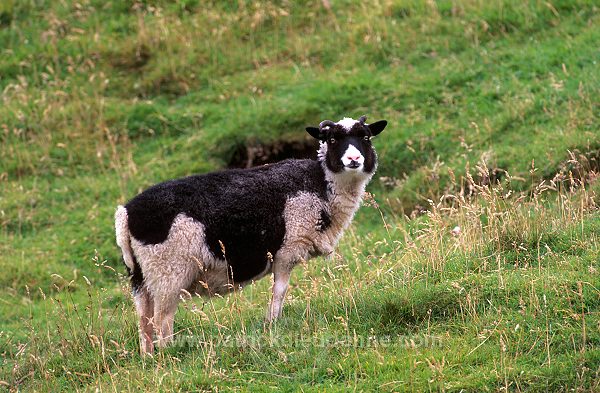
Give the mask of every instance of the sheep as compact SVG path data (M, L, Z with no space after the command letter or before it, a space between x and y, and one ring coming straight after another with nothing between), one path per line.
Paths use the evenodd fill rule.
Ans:
M377 168L377 156L370 139L382 132L388 123L385 119L367 125L365 115L356 120L346 117L337 123L326 119L317 127L307 127L306 131L320 142L317 160L292 159L247 169L232 169L168 181L150 187L116 210L115 217L116 239L130 276L135 306L139 316L141 353L152 353L154 349L153 333L156 333L158 346L163 347L172 341L174 317L182 291L203 296L223 294L242 287L272 273L274 278L271 301L267 309L266 321L270 323L280 316L292 269L298 262L317 256L331 256L343 232L348 226L358 208L366 186Z

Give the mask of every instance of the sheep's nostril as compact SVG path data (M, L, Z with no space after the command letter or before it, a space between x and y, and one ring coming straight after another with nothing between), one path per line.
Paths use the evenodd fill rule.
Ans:
M358 161L360 158L360 156L347 156L347 160L348 159L352 161Z

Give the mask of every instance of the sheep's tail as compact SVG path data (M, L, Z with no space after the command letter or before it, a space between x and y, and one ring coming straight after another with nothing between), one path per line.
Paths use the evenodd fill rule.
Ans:
M117 245L121 248L124 262L128 270L130 275L133 275L137 264L131 246L131 238L128 226L128 216L126 208L120 204L117 208L115 215L115 221L116 239Z

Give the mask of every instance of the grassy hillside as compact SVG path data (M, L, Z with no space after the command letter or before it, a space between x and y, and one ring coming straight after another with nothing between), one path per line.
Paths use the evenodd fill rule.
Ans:
M0 3L0 270L0 387L10 390L195 391L251 390L364 391L600 391L599 183L600 137L600 5L592 0L508 1L282 1L266 2L6 0ZM295 270L283 319L270 330L261 324L271 283L267 279L226 298L186 300L176 317L177 345L143 360L138 353L136 318L112 228L115 207L156 181L233 166L242 151L307 143L304 127L324 120L366 114L370 120L387 119L391 125L374 142L381 160L368 197L332 260L315 259Z

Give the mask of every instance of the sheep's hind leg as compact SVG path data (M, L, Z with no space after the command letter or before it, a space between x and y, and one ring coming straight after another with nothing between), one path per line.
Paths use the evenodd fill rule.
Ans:
M134 298L136 309L140 319L140 325L139 329L140 337L140 346L142 354L151 354L154 348L153 341L153 327L154 307L154 303L152 298L146 287L143 286L134 292Z
M155 329L157 333L158 342L158 346L162 348L165 347L173 341L173 335L174 317L177 309L179 298L178 299L179 293L167 294L155 297L154 312Z

